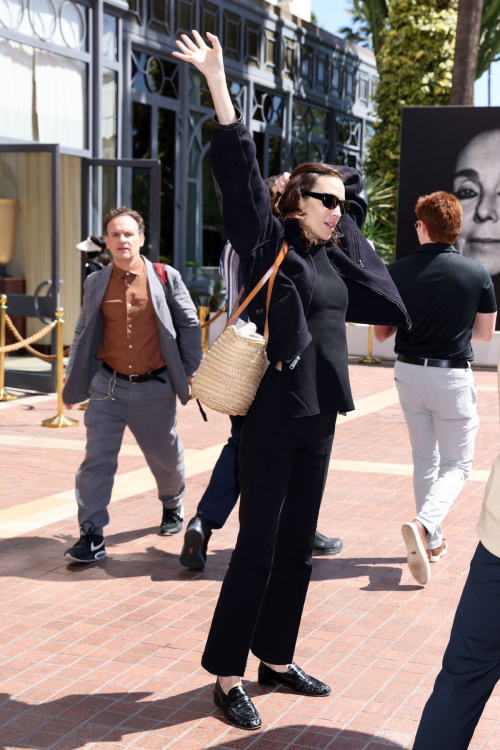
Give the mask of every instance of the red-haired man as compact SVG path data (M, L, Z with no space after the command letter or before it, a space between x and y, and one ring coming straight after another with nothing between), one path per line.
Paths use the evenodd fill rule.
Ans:
M462 220L462 206L454 195L444 192L436 192L418 199L416 206L417 221L415 225L420 245L414 254L391 265L389 270L412 320L410 331L375 325L375 335L378 341L383 342L396 331L395 350L398 356L395 368L396 384L409 432L414 462L414 491L417 514L414 520L403 524L402 532L407 548L409 570L418 583L425 585L430 579L430 563L437 562L448 551L441 524L470 473L474 451L474 442L479 423L476 407L476 388L471 368L473 357L471 338L490 341L494 333L497 307L491 276L481 264L459 254L453 245L460 233Z

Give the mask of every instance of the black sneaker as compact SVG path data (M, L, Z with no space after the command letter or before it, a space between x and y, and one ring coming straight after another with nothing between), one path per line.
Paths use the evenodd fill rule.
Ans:
M316 531L315 535L313 555L335 555L341 552L343 548L343 543L341 539L332 537L333 538L327 537L317 531Z
M160 535L175 535L180 533L183 528L183 519L177 510L178 509L170 509L164 508L160 530Z
M184 539L184 543L179 560L185 568L203 570L207 559L207 551L208 543L212 534L212 529L210 521L200 516L195 516L188 524Z
M81 527L81 535L79 541L71 548L66 551L64 556L69 562L88 563L98 561L106 558L107 554L105 548L104 537L95 533L95 526L90 522Z

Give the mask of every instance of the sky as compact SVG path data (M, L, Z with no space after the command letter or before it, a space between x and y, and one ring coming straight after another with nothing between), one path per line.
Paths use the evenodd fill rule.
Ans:
M351 17L346 11L350 4L348 0L312 0L312 9L318 19L319 24L332 33L337 33L339 28L350 25L351 21ZM500 62L492 64L491 87L491 104L495 106L500 106ZM487 72L475 83L474 100L475 106L487 106L488 102L487 97Z

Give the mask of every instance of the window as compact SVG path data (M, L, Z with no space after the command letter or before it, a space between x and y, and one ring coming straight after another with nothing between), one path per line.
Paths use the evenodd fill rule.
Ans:
M116 158L117 152L117 74L115 71L104 69L103 74L102 99L102 154L103 158Z
M326 90L327 80L328 62L328 58L324 55L317 55L316 64L316 87L322 90Z
M283 43L283 51L284 55L283 64L283 74L293 79L295 75L295 66L296 44L293 40L284 38Z
M195 9L194 4L194 0L175 0L175 6L174 4L176 19L176 34L183 32L191 34L191 31L194 26L194 13Z
M292 163L294 167L305 161L328 161L329 145L329 112L304 103L294 102L293 109L292 132Z
M369 81L367 77L360 74L358 82L358 96L360 100L364 103L368 103L369 87Z
M0 40L0 135L18 139L60 144L65 147L83 150L87 148L87 63L33 47L6 40Z
M259 67L261 54L260 50L261 46L261 29L260 24L246 19L245 24L245 63L254 67Z
M314 61L314 52L312 48L308 47L303 47L302 50L301 71L301 75L303 80L309 87L313 86L314 73L313 69Z
M266 69L269 70L274 71L277 65L277 55L279 47L278 42L277 36L273 31L265 30L265 42L266 64Z
M214 33L212 34L219 36L219 20L220 16L219 7L214 3L205 0L201 5L200 9L201 17L202 36L206 38L206 32Z
M240 54L241 50L240 39L241 17L229 11L225 11L223 17L224 30L223 41L224 54L229 58L238 61L240 60Z
M170 13L171 7L170 0L149 0L149 13L148 26L157 31L168 34L170 29Z
M173 98L178 98L179 87L178 72L178 65L174 63L159 57L149 56L144 52L133 50L132 55L132 88L139 90L154 93Z
M117 32L117 18L108 14L104 14L103 19L103 38L102 42L103 46L103 58L113 61L117 61L118 57Z

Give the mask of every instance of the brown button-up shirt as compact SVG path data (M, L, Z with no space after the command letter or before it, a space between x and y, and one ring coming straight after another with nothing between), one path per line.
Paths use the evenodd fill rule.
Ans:
M163 367L165 363L161 351L157 320L151 299L145 263L141 263L136 272L124 271L114 264L108 286L103 299L101 307L103 318L103 337L101 346L96 356L115 370L123 374L140 374Z

